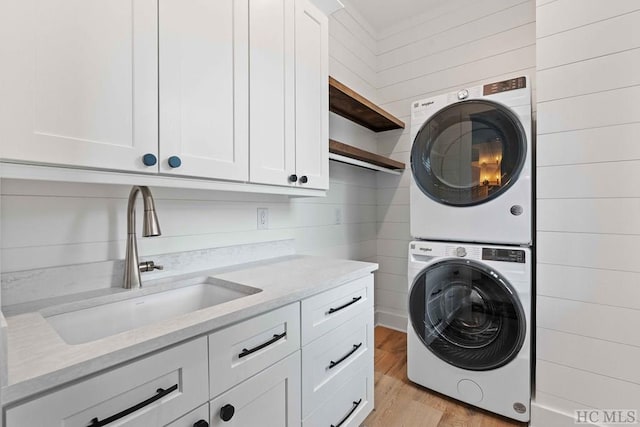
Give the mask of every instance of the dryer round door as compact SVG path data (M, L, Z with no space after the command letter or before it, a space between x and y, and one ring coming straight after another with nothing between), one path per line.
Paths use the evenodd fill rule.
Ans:
M415 278L410 291L409 302L409 314L413 329L426 348L442 360L454 366L464 369L478 371L495 369L508 363L515 357L522 347L526 334L526 321L522 307L514 290L506 280L482 264L471 260L450 259L438 262L427 267Z
M417 185L426 196L441 204L460 207L476 205L487 202L503 194L517 179L526 159L527 143L525 132L518 118L511 110L495 102L484 100L470 100L456 103L446 107L436 113L421 127L413 143L410 162L413 176Z

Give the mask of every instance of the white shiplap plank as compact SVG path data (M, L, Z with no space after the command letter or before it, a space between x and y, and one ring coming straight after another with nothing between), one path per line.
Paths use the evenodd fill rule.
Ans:
M538 134L544 134L632 123L640 121L640 86L614 90L538 103L538 110L537 114L538 120Z
M537 65L539 71L550 68L635 48L640 47L640 31L637 31L637 26L640 19L640 11L627 14L568 31L545 37L537 40Z
M369 64L361 59L350 50L346 48L340 40L330 35L329 40L329 50L331 53L331 58L338 61L351 71L356 75L373 87L377 87L377 73L375 69L375 64Z
M408 288L407 275L398 275L389 273L377 272L376 275L376 282L375 280L376 289L383 289L391 291L400 292L407 292Z
M626 161L546 167L537 168L538 199L555 198L615 198L640 197L640 188L637 184L640 179L640 161Z
M635 383L640 385L640 369L636 369L640 356L640 347L626 345L548 329L538 328L537 332L536 355L537 359L551 362L605 376ZM604 355L615 355L615 363L611 363L610 359L601 357Z
M574 300L598 304L636 309L640 311L640 272L619 271L586 267L573 267L569 266L538 263L536 283L538 295L555 298Z
M620 199L609 198L605 199L540 199L537 203L537 231L553 232L551 231L582 233L598 233L640 235L640 198L630 198Z
M610 2L599 0L560 0L547 4L537 8L537 37L542 38L557 33L566 31L628 13L640 9L640 3L636 0L617 0Z
M398 275L406 274L407 268L407 260L406 255L403 257L396 257L382 256L378 255L378 260L380 267L380 272L393 274Z
M547 297L538 295L537 300L537 327L550 329L597 339L640 348L640 336L637 332L637 326L640 321L640 310L615 307Z
M377 239L377 251L379 255L383 256L387 256L399 258L407 258L408 248L410 240L399 240L381 239Z
M538 135L537 142L537 166L551 166L636 160L640 160L640 122L636 123L587 129L551 134ZM378 143L381 151L385 148Z
M640 272L640 265L638 261L637 250L640 244L640 236L632 235L593 234L575 233L546 232L538 232L537 262L570 266L636 272Z
M581 95L634 86L640 84L640 48L595 58L550 69L542 70L537 73L538 87L538 101L542 102Z
M409 205L379 205L377 211L377 215L376 220L381 223L384 222L402 222L406 223L409 222Z
M492 55L526 45L532 44L535 40L535 16L530 1L505 11L482 19L469 24L462 29L456 28L408 46L402 55L394 51L379 58L380 67L379 80L380 87L385 87L397 81L413 78L436 71L440 67L449 67L462 61L469 62L474 58Z
M599 408L618 408L622 409L637 408L637 404L640 400L640 385L582 371L544 361L538 360L536 367L536 382L538 390L590 407Z
M391 291L383 289L377 289L374 296L375 300L377 306L405 313L408 311L408 297L406 291L400 292Z
M388 222L383 223L378 223L378 238L383 239L397 240L401 240L405 241L410 238L409 223L404 223L400 222L396 223Z
M483 2L474 2L465 7L444 14L422 25L411 26L402 31L380 40L378 44L378 53L381 60L379 64L382 70L388 67L387 59L382 60L387 55L394 57L400 56L411 57L413 50L411 45L440 33L456 28L460 31L464 31L466 27L475 21L523 2L523 0L483 0Z

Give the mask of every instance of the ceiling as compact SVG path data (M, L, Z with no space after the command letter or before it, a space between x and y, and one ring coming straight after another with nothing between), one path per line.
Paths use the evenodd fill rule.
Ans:
M355 8L362 16L376 31L380 31L409 18L425 13L431 10L435 4L442 0L347 0L342 2Z

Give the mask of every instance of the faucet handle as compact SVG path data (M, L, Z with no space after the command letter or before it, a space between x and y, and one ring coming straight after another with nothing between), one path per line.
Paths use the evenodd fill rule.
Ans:
M156 265L152 260L150 261L140 262L139 264L139 268L141 272L149 272L155 270L163 270L163 266L161 265Z

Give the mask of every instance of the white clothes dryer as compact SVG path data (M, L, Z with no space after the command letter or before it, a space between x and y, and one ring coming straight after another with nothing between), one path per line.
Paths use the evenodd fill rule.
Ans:
M411 108L411 147L410 222L411 234L414 238L466 242L489 242L503 244L530 245L532 241L532 158L531 97L530 81L526 76L468 88L434 97L413 102Z
M407 356L408 378L418 384L464 402L519 421L528 421L530 417L531 375L531 318L532 268L531 251L527 248L421 241L410 242L409 253L409 318L407 332Z

